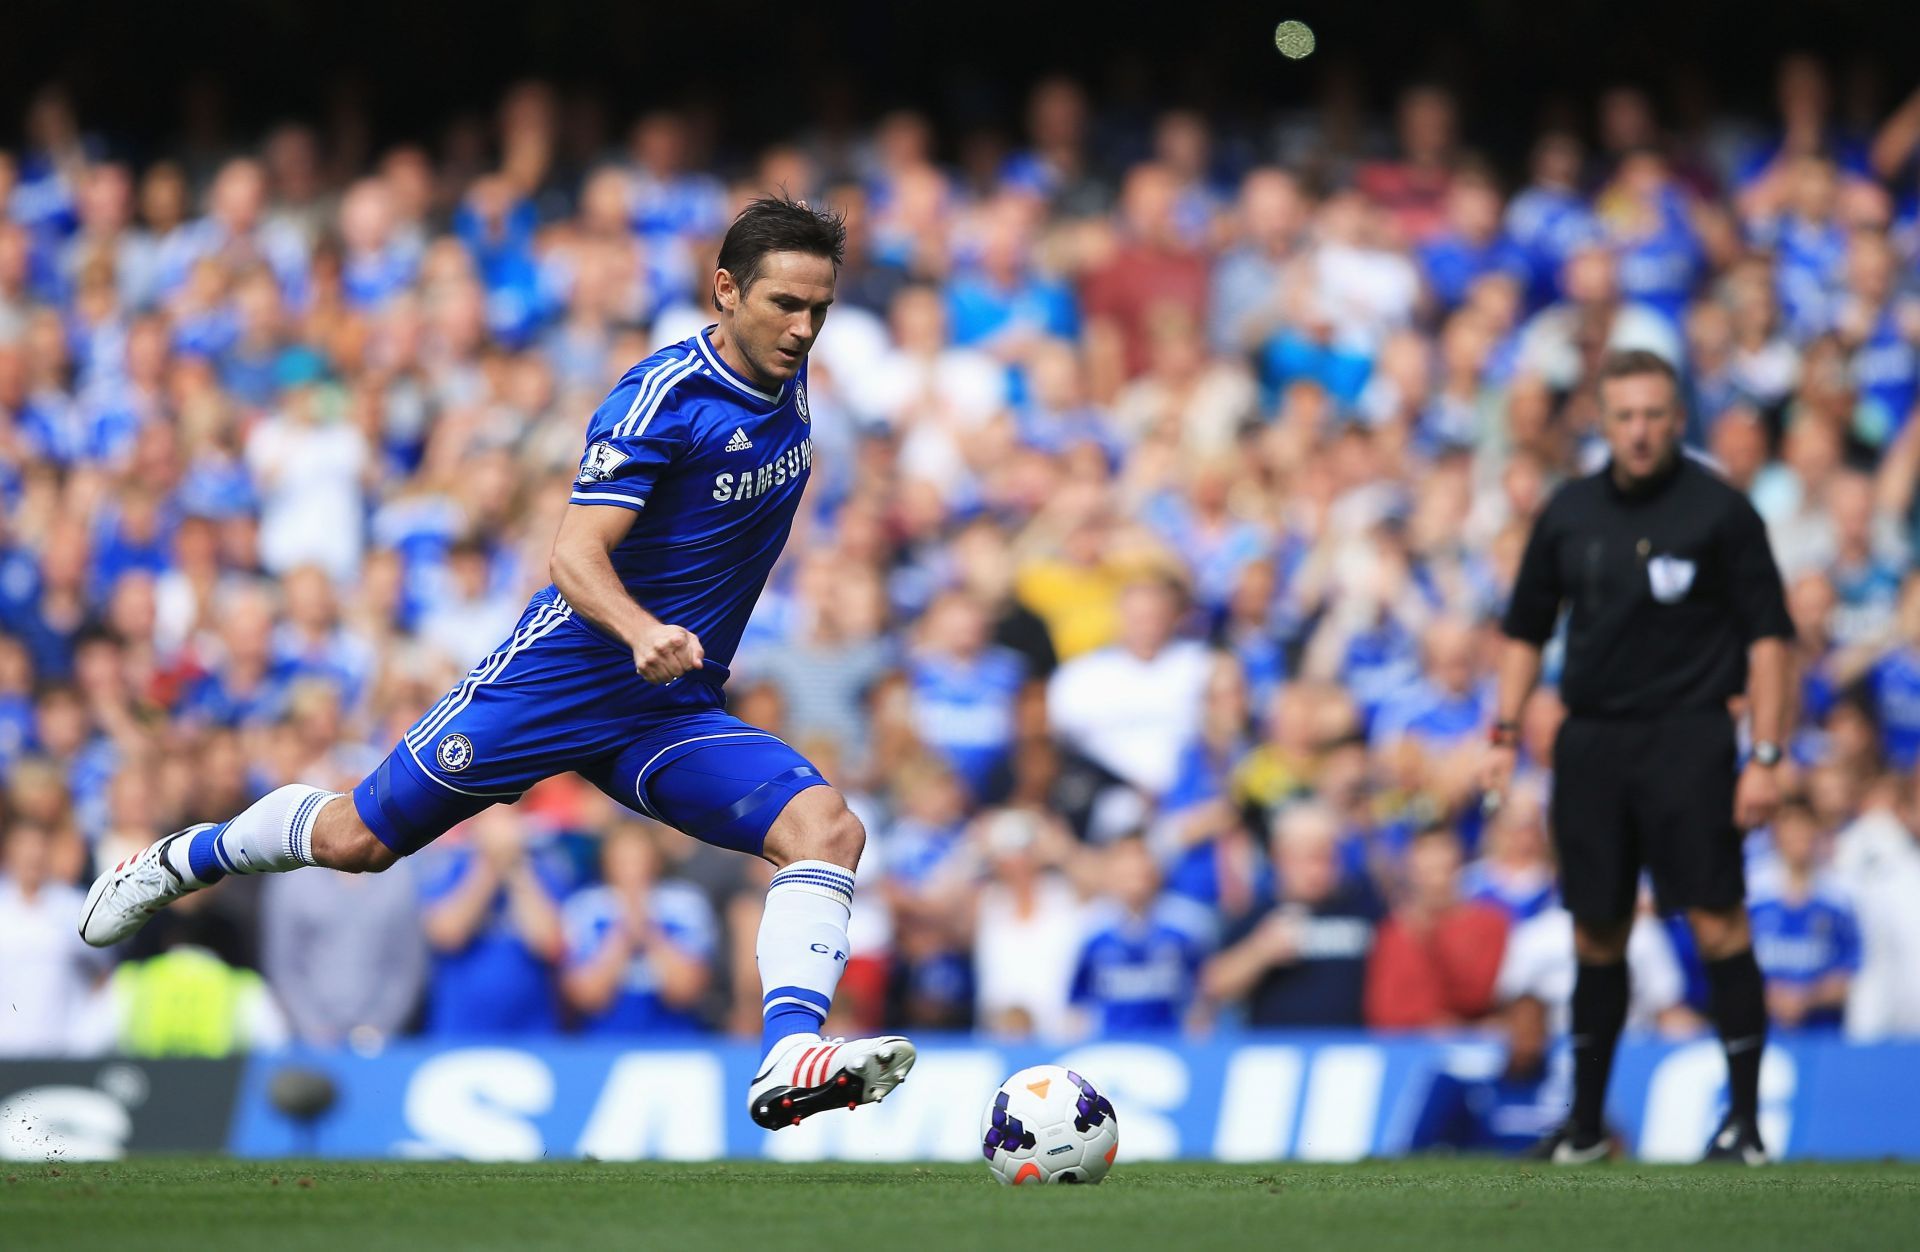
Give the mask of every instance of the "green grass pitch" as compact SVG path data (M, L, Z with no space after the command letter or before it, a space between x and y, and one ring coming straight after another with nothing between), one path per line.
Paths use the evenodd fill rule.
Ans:
M932 1252L933 1248L1181 1251L1188 1248L1560 1250L1897 1248L1920 1241L1920 1166L1794 1164L1753 1170L1619 1166L1574 1170L1485 1161L1396 1162L1349 1166L1121 1164L1101 1188L1002 1188L982 1166L543 1163L539 1164L273 1162L148 1158L112 1164L0 1163L0 1245L9 1249L166 1248L276 1252L443 1248L724 1248L739 1252L822 1247L837 1252Z

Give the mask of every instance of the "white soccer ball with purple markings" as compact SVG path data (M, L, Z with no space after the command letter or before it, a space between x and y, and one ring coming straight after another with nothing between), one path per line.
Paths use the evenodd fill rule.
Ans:
M983 1154L995 1176L1004 1184L1016 1186L1031 1183L1098 1184L1111 1169L1118 1147L1117 1117L1111 1102L1083 1075L1058 1065L1039 1065L1016 1072L997 1090L982 1119Z

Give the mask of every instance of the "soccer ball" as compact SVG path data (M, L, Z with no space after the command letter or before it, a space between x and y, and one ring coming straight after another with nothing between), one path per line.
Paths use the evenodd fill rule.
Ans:
M996 1178L1004 1184L1049 1183L1098 1184L1110 1170L1118 1145L1117 1117L1111 1103L1084 1076L1058 1065L1039 1065L1016 1072L999 1088L982 1119L983 1154Z

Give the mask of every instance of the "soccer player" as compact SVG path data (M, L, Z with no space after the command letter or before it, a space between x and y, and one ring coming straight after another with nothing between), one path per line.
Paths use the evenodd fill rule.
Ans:
M839 218L783 198L755 200L737 216L723 240L711 289L718 323L632 367L589 420L586 451L549 561L553 583L534 596L512 635L427 713L350 797L295 783L274 791L228 822L195 826L166 837L100 876L83 905L81 935L97 947L124 940L165 904L226 877L318 865L350 872L381 871L492 804L512 801L545 776L577 770L618 801L709 843L764 857L775 866L756 947L763 983L765 1061L748 1092L753 1120L772 1130L831 1107L879 1101L905 1078L917 1055L906 1038L824 1039L819 1035L848 955L847 923L864 830L835 789L788 744L727 714L722 688L748 616L788 536L812 463L805 362L832 303L846 232Z

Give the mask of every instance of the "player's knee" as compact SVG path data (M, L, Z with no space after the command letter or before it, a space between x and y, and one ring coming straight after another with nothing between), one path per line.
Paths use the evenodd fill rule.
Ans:
M1597 922L1577 919L1574 930L1575 953L1579 963L1596 965L1615 964L1625 959L1632 926L1632 918L1621 921Z
M783 816L766 842L764 855L778 867L800 860L824 861L850 869L856 869L866 841L865 825L850 810L838 792L829 788L817 787L801 793Z
M837 811L829 820L822 836L822 854L818 859L827 860L850 869L857 869L866 841L866 831L860 819L841 801L837 807Z
M1698 951L1704 960L1714 961L1737 955L1751 945L1751 935L1746 912L1742 906L1729 910L1715 910L1697 909L1689 910L1688 917Z
M399 861L399 855L379 840L359 816L351 802L336 803L323 812L313 831L311 849L315 864L349 873L381 872Z

